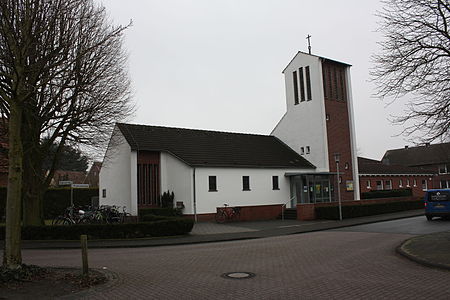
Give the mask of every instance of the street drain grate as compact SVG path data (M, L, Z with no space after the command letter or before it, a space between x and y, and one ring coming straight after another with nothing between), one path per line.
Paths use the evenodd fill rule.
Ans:
M228 279L247 279L252 278L256 276L256 274L249 272L229 272L221 275L221 277Z

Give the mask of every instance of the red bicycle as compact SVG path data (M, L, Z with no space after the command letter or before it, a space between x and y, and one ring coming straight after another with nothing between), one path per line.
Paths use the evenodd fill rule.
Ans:
M240 218L240 213L241 207L230 207L229 205L225 204L224 203L224 207L220 207L217 212L215 216L215 219L217 223L222 223L236 219Z

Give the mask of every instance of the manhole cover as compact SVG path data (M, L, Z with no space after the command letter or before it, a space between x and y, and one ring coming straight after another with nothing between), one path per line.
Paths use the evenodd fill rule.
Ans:
M253 273L249 272L230 272L220 275L223 277L229 279L246 279L251 278L257 276Z

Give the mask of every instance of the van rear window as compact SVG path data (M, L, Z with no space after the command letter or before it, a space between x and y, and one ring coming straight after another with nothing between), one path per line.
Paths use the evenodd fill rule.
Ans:
M428 192L428 201L450 201L450 192L448 191L435 191L431 192Z

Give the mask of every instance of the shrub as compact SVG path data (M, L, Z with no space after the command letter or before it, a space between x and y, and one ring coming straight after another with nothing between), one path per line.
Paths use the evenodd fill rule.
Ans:
M149 214L146 215L142 216L140 220L143 222L148 222L164 220L170 219L175 217L161 216Z
M48 189L44 195L44 201L43 205L44 209L44 219L52 219L61 214L62 214L67 207L70 206L70 188L51 188L53 189ZM89 189L74 189L73 195L74 203L75 205L80 206L91 205L91 198L98 195L98 188L91 188ZM0 218L5 215L6 202L7 188L0 188Z
M342 214L343 218L350 218L366 216L394 212L402 211L406 210L419 209L424 207L423 201L400 201L396 202L382 203L359 205L342 205ZM339 210L337 204L336 206L318 207L315 208L316 217L319 219L331 219L335 220L339 219Z
M165 216L181 216L181 212L179 209L171 207L168 207L164 208L145 208L139 209L138 214L140 218L141 218L146 215Z
M162 194L160 200L161 198L161 206L164 208L173 208L174 206L174 192L167 191Z
M88 235L89 239L112 239L135 238L154 237L180 235L189 233L192 229L194 223L193 220L185 218L168 218L170 219L149 222L118 224L92 224L80 225L58 226L30 226L22 227L22 239L27 240L78 240L82 234ZM5 239L5 229L3 225L0 229L0 238Z
M397 189L395 190L376 190L368 192L363 192L361 195L361 199L367 199L382 198L403 197L407 197L412 196L412 190L410 189Z

